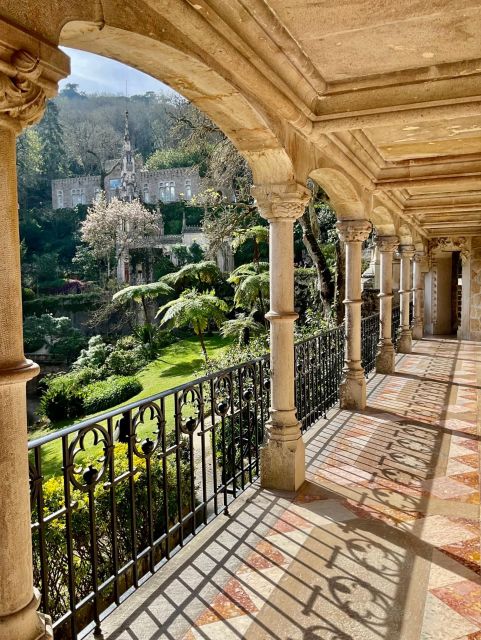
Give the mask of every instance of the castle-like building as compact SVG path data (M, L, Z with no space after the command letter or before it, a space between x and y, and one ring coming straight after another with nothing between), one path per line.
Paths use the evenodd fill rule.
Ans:
M108 200L115 196L126 201L138 198L144 202L154 204L158 202L167 203L178 201L182 199L189 200L198 194L200 189L200 177L197 167L184 167L156 170L136 169L139 159L135 158L132 149L129 128L128 114L126 111L123 153L120 161L114 161L115 167L104 180L103 186L100 175L88 176L78 176L52 180L51 184L53 209L66 208L72 208L80 204L91 205L103 188Z
M126 112L122 159L113 162L116 167L105 177L103 187L101 176L81 176L52 180L52 209L72 208L80 204L91 205L103 189L108 201L114 197L127 201L138 199L147 204L169 203L181 200L190 200L200 192L200 177L197 167L183 167L150 171L137 168L138 161L133 153L130 136L128 112ZM150 242L148 246L162 249L164 253L175 261L175 256L172 251L175 246L181 244L189 248L195 243L205 250L207 243L201 227L188 227L183 217L181 235L165 235L160 211L160 234ZM120 257L117 267L117 277L120 282L142 282L144 278L140 265L131 265L130 256L126 254ZM220 270L230 272L234 266L233 256L230 244L226 243L216 258Z

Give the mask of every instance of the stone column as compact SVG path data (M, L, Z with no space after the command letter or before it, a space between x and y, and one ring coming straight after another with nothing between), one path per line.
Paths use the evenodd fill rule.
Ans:
M380 256L380 266L381 270L380 281L380 291L379 295L380 303L380 335L379 348L376 358L376 373L389 374L394 373L395 367L395 352L392 340L392 311L393 289L393 254L398 244L398 238L395 236L379 236L376 241Z
M30 519L29 470L27 440L26 383L38 373L38 366L23 356L22 309L16 166L16 135L23 127L40 119L44 109L46 95L53 95L55 83L55 58L44 76L44 69L37 56L47 53L48 46L38 43L30 49L36 53L32 56L26 50L17 50L14 54L2 47L11 34L13 42L25 42L32 38L1 22L2 40L0 44L0 150L0 218L1 222L0 245L0 640L38 640L52 637L49 620L37 613L39 595L33 584L32 553ZM68 59L56 49L57 54L68 72Z
M417 340L422 338L424 334L424 319L422 311L423 307L423 295L424 291L422 270L421 265L424 253L422 252L415 252L413 259L413 297L414 313L412 333L412 338Z
M401 328L398 346L398 352L403 353L411 353L412 347L412 337L409 319L409 311L411 292L411 260L414 254L414 245L400 245L399 252L401 256L400 301L400 320Z
M361 254L362 242L367 239L372 228L371 222L364 220L342 220L337 223L338 234L345 243L345 261L346 297L344 301L345 307L345 362L343 379L340 386L340 408L362 410L366 405L366 383L363 368L361 364Z
M305 480L305 452L299 422L296 415L294 379L294 323L298 316L294 311L294 246L293 227L295 220L302 215L311 193L304 187L296 183L287 183L278 185L254 186L252 190L262 216L269 221L270 281L270 309L266 316L270 323L271 404L266 439L261 450L261 483L264 487L295 492Z

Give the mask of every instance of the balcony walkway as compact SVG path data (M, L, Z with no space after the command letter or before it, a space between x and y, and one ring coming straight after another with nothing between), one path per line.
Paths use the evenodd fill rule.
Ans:
M398 356L398 374L391 376L373 376L369 384L368 409L363 413L336 410L305 434L309 479L297 495L273 493L254 486L233 503L230 518L221 515L102 624L107 640L199 639L368 640L477 640L481 639L481 615L478 394L481 387L481 344L434 338L415 343L412 355Z

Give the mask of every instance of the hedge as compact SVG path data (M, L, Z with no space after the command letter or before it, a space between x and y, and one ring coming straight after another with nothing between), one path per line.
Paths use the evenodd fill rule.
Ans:
M127 400L142 391L142 385L137 378L128 376L111 376L104 380L92 382L93 372L89 369L84 368L67 374L51 378L45 382L46 390L41 399L41 412L52 421L76 418L108 409Z
M142 385L138 379L134 377L124 376L111 376L105 380L92 383L85 388L84 393L84 400L83 404L85 413L88 414L108 409L127 400L142 391Z

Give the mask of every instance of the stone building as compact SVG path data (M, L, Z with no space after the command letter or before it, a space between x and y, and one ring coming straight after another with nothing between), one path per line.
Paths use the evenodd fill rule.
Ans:
M144 170L141 165L141 159L136 157L132 150L129 128L128 113L126 111L123 151L121 159L117 161L113 160L115 167L104 180L103 189L108 199L115 197L125 200L130 200L137 198L148 204L154 204L158 202L168 203L183 200L189 200L198 194L200 189L200 177L197 167L184 167L156 170ZM51 185L53 209L74 207L80 204L91 205L101 190L101 175L93 176L78 176L52 180Z

